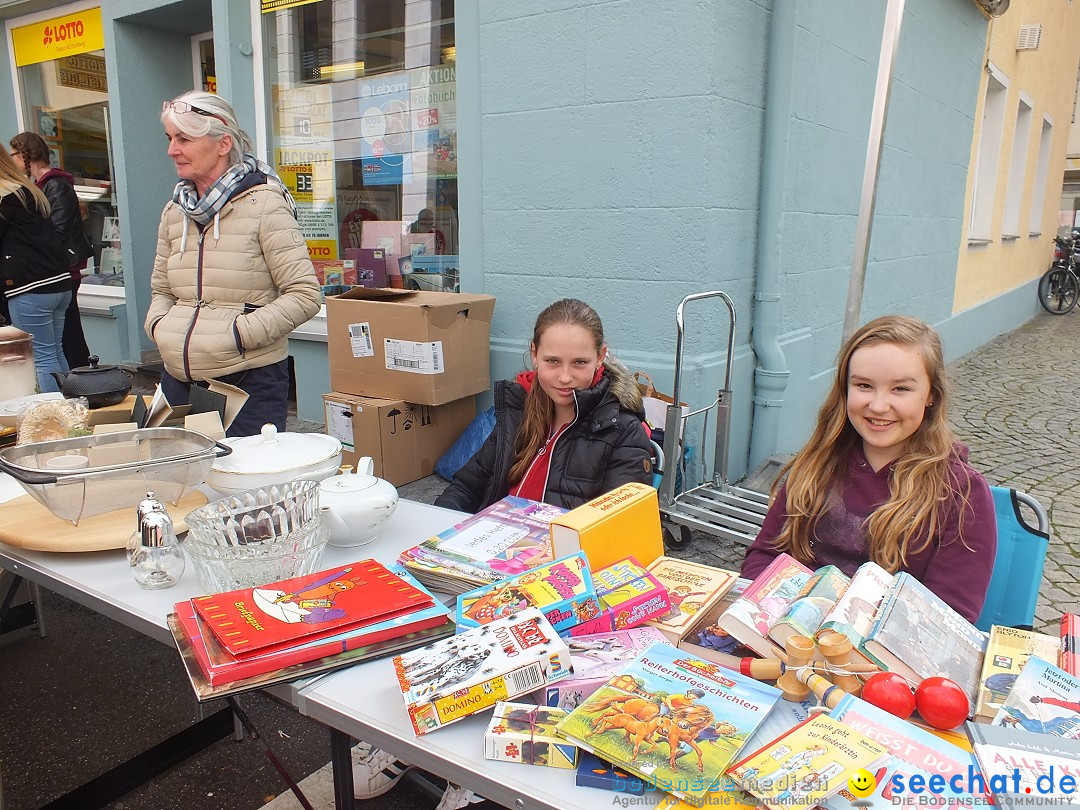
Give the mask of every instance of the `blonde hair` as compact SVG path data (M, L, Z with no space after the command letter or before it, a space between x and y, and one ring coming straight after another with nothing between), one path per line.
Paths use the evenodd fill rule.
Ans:
M910 555L926 549L944 519L944 512L954 493L967 497L970 483L960 484L952 468L956 441L947 421L948 387L940 339L935 330L924 322L907 316L891 315L875 319L858 330L839 351L835 381L820 410L812 436L796 457L784 467L772 489L774 498L786 474L786 520L773 545L806 564L815 558L810 546L818 519L841 497L837 487L846 474L851 453L862 440L847 416L849 362L856 350L864 346L886 343L916 350L922 358L930 383L930 401L921 424L908 440L903 455L896 461L889 479L890 497L867 518L864 527L868 537L869 559L893 573L905 566Z
M189 91L172 100L176 102L184 102L210 114L206 115L192 111L180 113L167 104L159 117L163 125L170 123L189 137L197 138L209 135L219 140L226 135L231 136L232 144L228 157L230 165L240 163L244 154L253 151L252 141L246 132L240 128L236 114L230 104L218 95L202 91Z
M522 421L515 438L512 463L508 479L511 485L520 481L540 449L545 444L555 413L554 403L535 380L526 396ZM598 356L604 345L604 335L601 319L594 309L580 300L567 298L551 304L539 314L535 323L531 346L534 351L538 348L543 334L551 325L570 324L579 326L591 333Z
M51 210L48 200L45 195L16 165L6 150L0 150L0 195L15 193L19 196L22 204L31 211L31 201L43 217L48 218Z

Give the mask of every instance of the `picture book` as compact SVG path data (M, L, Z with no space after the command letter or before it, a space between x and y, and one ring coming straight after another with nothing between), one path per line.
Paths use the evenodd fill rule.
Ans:
M657 490L645 484L632 482L623 485L551 520L551 545L553 557L558 558L580 550L585 552L592 566L597 570L632 555L646 565L664 554Z
M783 647L790 636L799 635L813 639L828 612L835 606L852 581L836 565L828 565L816 570L797 595L784 614L773 623L768 632L770 640Z
M574 671L573 676L544 688L543 704L569 710L575 708L637 656L643 650L657 641L663 642L667 639L658 629L650 627L638 627L624 630L566 638Z
M456 620L460 628L477 627L530 606L539 608L547 619L557 631L563 632L580 623L596 618L600 612L593 585L588 561L582 551L495 583L472 590L458 596Z
M780 692L776 688L690 656L666 643L654 643L557 725L558 732L572 741L667 792L673 793L698 806L713 786L779 698Z
M670 599L666 588L634 558L630 556L593 572L593 582L601 610L600 616L571 628L571 635L599 633L635 627L656 616L667 613L670 608Z
M611 763L584 749L578 751L578 763L575 784L580 787L591 787L630 795L641 796L645 790L645 784L640 778L618 768Z
M670 602L669 611L645 623L662 631L672 644L676 644L686 636L699 614L707 610L722 598L738 578L736 574L723 569L668 557L660 557L649 566L649 572L667 589Z
M550 521L566 513L566 509L514 496L507 496L452 527L408 550L398 560L415 573L418 579L442 590L458 593L520 573L552 560L549 536ZM427 579L431 574L435 575L436 583Z
M699 613L690 629L677 646L700 657L729 668L738 669L742 658L760 658L756 652L734 637L718 624L719 617L730 608L752 582L748 579L739 577L720 600L707 610Z
M835 605L826 615L819 628L819 633L831 630L845 635L851 642L860 660L869 661L859 649L873 626L875 613L882 600L891 589L895 576L869 560L858 567L850 584Z
M882 667L900 674L915 683L932 676L944 676L956 682L969 697L972 714L977 704L980 672L987 641L986 635L973 626L910 574L903 572L897 575L893 587L883 600L876 616L874 625L863 644L864 653Z
M869 739L888 749L893 758L875 776L878 787L871 796L855 797L845 784L840 791L825 801L825 807L831 810L851 810L855 807L872 807L882 809L893 806L893 797L905 794L912 776L921 775L924 781L937 774L946 780L958 775L966 782L969 767L978 770L976 761L970 751L963 750L920 728L850 694L844 696L830 713L830 717L857 731ZM970 794L962 791L956 795L959 804L972 805L977 803Z
M852 728L822 713L818 713L736 763L729 771L735 782L766 806L778 810L797 804L808 806L819 803L843 788L854 773L860 770L868 770L873 773L890 758L888 749Z
M362 646L367 646L426 629L441 626L451 621L450 611L436 600L430 607L383 621L347 629L333 635L298 643L292 646L268 651L256 651L252 654L239 658L231 654L205 625L189 600L174 605L178 623L192 643L194 655L208 683L218 686ZM402 569L391 565L392 570L408 582L426 593L421 585Z
M579 751L576 746L555 735L555 725L568 714L562 709L523 703L498 702L485 732L484 747L486 759L575 770Z
M993 720L993 726L1019 727L1029 731L1080 740L1080 680L1038 657L1032 656L1027 662L1012 688L1008 693Z
M994 625L991 629L980 675L980 686L975 719L991 722L1029 659L1033 655L1051 663L1057 659L1058 640L1052 636L1028 630Z
M784 654L781 648L768 638L768 632L773 623L783 615L812 574L810 570L786 553L781 553L746 589L743 594L718 620L718 626L762 657L783 660Z
M191 601L198 615L226 649L235 656L242 657L257 651L269 651L294 645L299 639L312 640L332 635L346 628L382 621L432 606L434 601L431 595L409 584L373 558L332 569L263 586L195 597Z
M1080 676L1080 649L1077 639L1080 634L1080 616L1073 613L1064 613L1060 625L1060 634L1059 667L1073 676Z
M982 770L987 787L993 795L996 804L1004 810L1019 810L1037 803L1075 806L1080 803L1080 796L1076 792L1076 784L1080 779L1080 741L1028 731L1021 728L1008 728L989 724L968 722L965 727ZM1072 778L1072 784L1067 783L1068 776Z
M203 702L273 685L316 676L359 663L400 653L454 635L455 625L448 615L441 625L426 628L311 659L300 663L290 664L258 674L216 684L210 682L203 670L203 663L196 654L201 645L199 638L190 638L178 620L176 613L167 615L167 624L181 657L188 678L197 700Z
M414 731L421 735L490 707L500 700L510 700L571 675L570 655L566 644L537 608L527 609L394 658L394 669Z

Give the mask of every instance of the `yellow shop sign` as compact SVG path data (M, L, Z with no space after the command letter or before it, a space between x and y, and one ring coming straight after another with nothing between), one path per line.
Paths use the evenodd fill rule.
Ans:
M100 8L92 8L79 12L52 18L41 22L12 29L11 34L16 66L19 67L104 49L104 39Z

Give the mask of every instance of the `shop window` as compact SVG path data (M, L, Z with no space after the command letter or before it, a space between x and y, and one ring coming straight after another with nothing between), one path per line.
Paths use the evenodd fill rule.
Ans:
M326 293L345 285L384 286L457 291L458 285L457 128L454 11L453 0L325 0L282 9L264 0L263 26L271 159L297 201L301 228Z

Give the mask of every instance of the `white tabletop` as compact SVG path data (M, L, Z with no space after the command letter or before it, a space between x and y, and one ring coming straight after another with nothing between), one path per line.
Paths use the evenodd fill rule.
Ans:
M492 712L486 711L420 737L415 736L392 667L391 657L361 664L306 681L270 688L275 694L291 703L306 715L450 779L486 797L517 810L575 810L584 806L611 804L611 797L624 795L575 786L575 771L486 760L483 754L483 736ZM31 552L0 543L0 566L169 645L173 643L165 621L175 603L201 593L190 567L174 588L149 592L139 587L129 573L123 550L76 553ZM393 562L401 551L449 527L464 516L460 513L403 499L375 542L354 548L327 547L320 566L328 568L371 556L385 563ZM11 478L0 473L0 503L23 494L22 488ZM654 791L636 803L651 807L662 795Z

